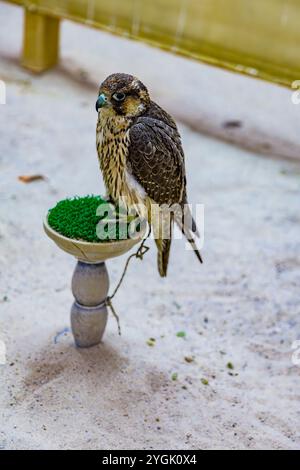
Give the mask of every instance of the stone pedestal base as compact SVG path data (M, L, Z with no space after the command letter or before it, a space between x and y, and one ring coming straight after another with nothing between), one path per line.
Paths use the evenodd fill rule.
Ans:
M109 279L107 270L104 262L96 263L87 263L82 261L78 261L72 279L72 290L75 300L71 310L71 324L76 346L84 348L93 346L100 343L104 333L107 321L108 313L105 303L108 294L109 286Z

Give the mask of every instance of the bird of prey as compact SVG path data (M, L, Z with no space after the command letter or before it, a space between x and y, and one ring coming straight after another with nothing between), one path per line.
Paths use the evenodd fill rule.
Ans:
M158 105L151 100L146 86L138 79L130 74L116 73L107 77L100 87L96 107L98 118L96 137L98 155L101 169L109 198L116 204L122 198L126 201L127 207L133 206L146 207L144 215L154 230L156 243L158 250L158 269L161 276L166 277L172 236L172 228L175 221L192 246L196 255L202 264L202 259L195 242L195 235L199 234L187 204L185 161L180 136L174 119ZM158 217L153 217L151 209L155 206L158 210ZM167 219L167 230L162 228Z

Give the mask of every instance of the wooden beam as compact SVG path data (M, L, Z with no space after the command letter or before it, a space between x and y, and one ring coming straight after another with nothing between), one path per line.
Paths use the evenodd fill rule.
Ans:
M28 69L36 73L40 73L56 65L59 57L59 33L60 19L42 14L25 10L24 17L24 27L23 46L22 65Z
M67 0L5 0L22 6L33 14L39 14L47 18L66 19L75 21L119 35L145 42L149 44L181 55L252 76L265 79L291 87L291 83L300 77L299 45L300 41L300 0L126 0ZM24 65L35 71L44 70L56 62L57 58L58 24L47 20L40 23L48 24L56 41L39 44L41 55L48 59L41 68L37 51L33 57L34 43L34 33L27 27L24 52ZM49 35L49 33L36 33L36 37Z

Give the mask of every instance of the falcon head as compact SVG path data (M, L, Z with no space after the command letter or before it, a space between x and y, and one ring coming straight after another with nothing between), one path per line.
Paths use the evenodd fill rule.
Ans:
M116 116L133 117L138 116L144 113L150 104L150 99L148 91L144 84L134 76L120 73L116 73L107 77L100 87L99 94L96 104L96 112L103 112L112 117Z

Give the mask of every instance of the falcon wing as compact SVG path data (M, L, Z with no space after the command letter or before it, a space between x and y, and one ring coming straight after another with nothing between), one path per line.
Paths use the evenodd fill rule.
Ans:
M184 155L179 134L176 127L170 126L165 122L149 116L144 116L139 118L130 130L130 140L129 153L127 159L128 165L128 169L134 177L144 189L149 197L156 203L160 205L165 204L171 205L176 204L184 204L187 202L186 193L186 181ZM176 222L189 242L192 246L198 259L202 263L201 255L196 245L194 238L194 234L198 235L196 224L187 205L185 211L179 214L175 210L174 217ZM159 249L159 263L161 275L166 275L166 269L170 247L170 240L168 240L169 244L163 249Z
M137 120L130 130L130 142L128 158L128 169L134 177L144 189L149 197L158 204L171 204L180 203L185 201L186 182L184 156L180 137L177 129L160 120L147 116L137 118Z

